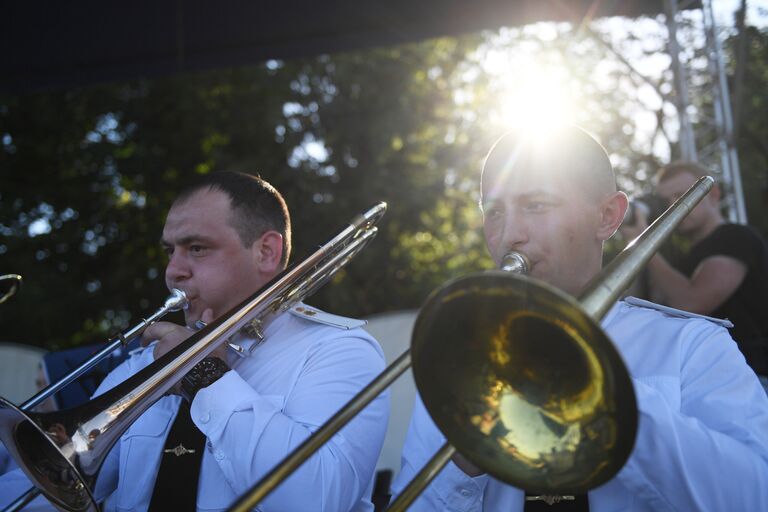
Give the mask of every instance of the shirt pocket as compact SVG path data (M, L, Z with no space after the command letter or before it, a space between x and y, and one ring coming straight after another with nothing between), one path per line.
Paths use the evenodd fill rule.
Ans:
M217 446L206 440L206 451L202 463L204 467L199 485L197 508L200 512L210 512L228 509L238 498L242 494L255 484L256 480L246 482L247 488L237 489L243 482L243 468L250 466L250 459L253 455L240 452L232 447ZM265 394L260 397L282 412L286 400L284 395L272 394ZM249 432L243 432L237 438L238 449L250 445ZM261 510L258 506L252 510L257 511ZM231 422L227 428L233 428ZM267 470L271 468L261 468Z
M143 503L148 506L152 493L170 423L174 416L174 409L161 407L156 404L137 419L126 433L120 438L120 474L115 505L118 510L135 510Z
M633 502L632 494L624 487L618 479L614 478L605 484L589 492L589 509L599 512L618 512L634 510L632 506Z
M640 512L653 511L654 508L626 487L619 478L614 477L604 485L590 492L590 509L599 512L622 512L627 511ZM672 376L642 376L633 378L640 383L651 388L658 393L671 409L678 411L681 403L680 392L680 378ZM633 450L643 450L645 447L636 445ZM634 479L628 472L622 477ZM622 471L628 471L626 467Z

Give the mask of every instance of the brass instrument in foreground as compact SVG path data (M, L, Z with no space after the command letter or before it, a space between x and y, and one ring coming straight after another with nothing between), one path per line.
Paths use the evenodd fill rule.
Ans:
M142 334L145 329L169 313L179 311L187 308L189 303L185 293L181 290L173 288L161 307L147 318L142 320L126 331L118 334L101 349L77 367L27 400L18 407L21 411L28 412L33 411L36 407L71 383L111 355L121 347L127 347L129 343ZM32 487L3 510L3 512L15 512L21 509L40 494L39 488Z
M664 241L712 187L715 180L705 176L686 193L593 279L578 301L543 282L517 274L528 272L524 256L512 252L504 270L475 274L453 281L434 292L423 306L415 325L410 348L230 508L234 511L243 512L254 507L412 364L418 390L431 416L448 441L397 498L388 510L405 510L457 451L484 471L514 486L544 494L583 493L609 480L623 466L633 447L637 424L637 411L632 383L623 361L598 323Z
M714 180L707 176L696 183L589 283L577 301L553 287L526 276L496 272L471 275L448 284L431 295L416 322L412 344L414 355L414 378L426 408L448 441L392 504L391 510L405 510L457 450L491 476L522 489L550 495L585 493L609 480L623 467L633 448L637 425L637 412L633 386L623 361L598 323L664 241L713 186ZM471 325L452 331L445 329L458 308L471 308L474 316L461 313ZM439 372L431 371L446 352L460 363ZM469 344L484 354L484 359L471 354ZM450 407L460 407L460 413L447 412Z
M22 410L6 400L0 399L0 436L11 454L30 479L57 508L69 511L97 510L91 490L103 462L114 443L141 414L172 388L179 379L223 342L246 326L259 330L273 318L288 309L314 291L331 277L369 243L376 234L375 224L386 211L386 203L380 203L354 219L346 228L302 262L286 271L225 315L209 324L163 356L113 389L83 405L69 410L40 414Z

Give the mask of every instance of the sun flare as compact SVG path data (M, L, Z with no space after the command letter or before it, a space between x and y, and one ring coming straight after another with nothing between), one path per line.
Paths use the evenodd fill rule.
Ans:
M502 122L511 127L523 127L531 129L541 129L548 126L567 123L573 121L573 109L561 87L543 75L529 77L518 83L499 98L499 111L502 117Z
M498 58L486 63L486 69L495 76L496 102L496 117L494 121L507 128L522 128L533 131L541 131L549 127L575 122L576 102L572 94L572 83L573 79L565 66L543 65L532 59L499 61Z

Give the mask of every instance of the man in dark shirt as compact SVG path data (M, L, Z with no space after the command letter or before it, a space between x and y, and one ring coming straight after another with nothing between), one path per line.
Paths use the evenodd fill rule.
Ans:
M764 240L750 227L726 222L719 207L721 192L716 185L710 193L688 216L680 225L678 232L691 242L690 250L675 269L658 253L648 265L649 286L653 300L678 308L705 315L728 319L734 324L731 333L749 364L758 375L768 393L768 289L768 249ZM657 194L670 204L687 190L699 177L709 174L707 170L695 163L677 162L661 169L657 175ZM646 221L640 212L637 226L621 229L626 236L632 236L645 227Z

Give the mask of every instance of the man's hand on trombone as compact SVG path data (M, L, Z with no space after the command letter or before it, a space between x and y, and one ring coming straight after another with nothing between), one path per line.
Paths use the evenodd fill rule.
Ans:
M144 331L141 337L141 342L142 346L146 346L153 341L157 339L157 343L154 348L154 359L157 360L190 336L196 331L191 328L186 326L182 326L171 322L160 321L153 324ZM221 344L210 355L226 361L226 357L225 344ZM206 324L214 320L212 309L205 309L201 316L201 320Z

